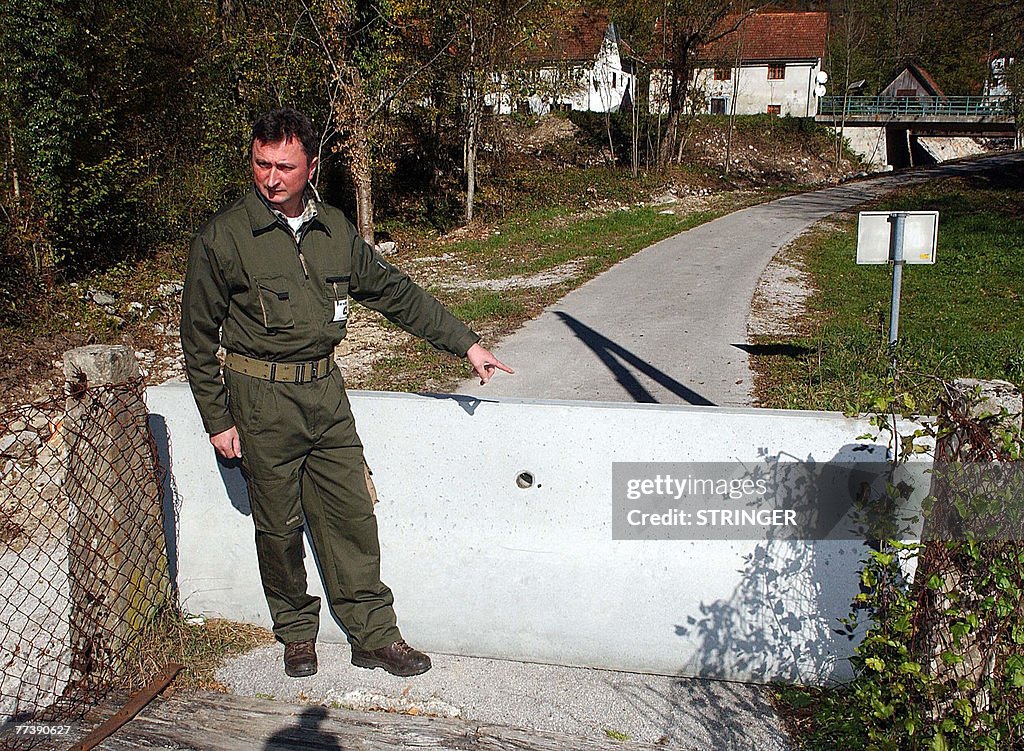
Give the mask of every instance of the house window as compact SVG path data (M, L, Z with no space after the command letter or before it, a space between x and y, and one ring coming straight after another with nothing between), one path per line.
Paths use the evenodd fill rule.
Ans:
M767 107L767 115L781 116L781 104L769 104Z
M716 115L723 115L727 114L727 99L724 97L713 97L710 102L711 108L711 114Z
M517 102L516 109L518 114L523 115L527 115L531 114L531 109L528 100L522 99Z
M768 80L785 80L786 68L785 63L778 63L768 65Z
M909 89L898 89L895 96L902 98L910 98L917 97L918 93L916 89L911 88Z
M714 80L725 81L731 80L732 76L732 67L718 67L714 69L713 78Z
M617 88L617 73L613 72L612 71L611 78L611 88L613 89Z

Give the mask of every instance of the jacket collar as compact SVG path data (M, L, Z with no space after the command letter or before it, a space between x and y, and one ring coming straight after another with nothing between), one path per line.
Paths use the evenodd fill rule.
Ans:
M266 230L280 223L279 217L253 183L242 201L249 217L251 229L254 235ZM304 195L307 202L313 201L315 211L311 222L324 226L319 221L317 215L320 209L318 197L312 186L308 186Z

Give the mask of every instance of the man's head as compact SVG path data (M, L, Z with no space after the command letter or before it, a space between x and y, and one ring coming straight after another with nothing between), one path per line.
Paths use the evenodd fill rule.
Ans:
M317 166L316 150L318 142L312 124L304 114L291 108L284 108L269 112L254 123L251 141L251 161L254 182L262 195L276 208L288 216L298 216L303 210L302 198L307 182L311 180Z

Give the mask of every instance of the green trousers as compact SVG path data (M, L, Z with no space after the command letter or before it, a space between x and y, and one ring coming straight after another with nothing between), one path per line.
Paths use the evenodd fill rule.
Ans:
M308 594L304 563L303 530L307 523L331 610L346 631L350 643L361 650L374 650L402 638L396 624L392 591L380 581L380 553L377 523L364 476L363 453L340 372L335 366L330 375L306 384L274 383L225 370L230 412L238 430L242 452L242 466L249 490L260 575L278 639L286 644L317 637L321 600Z

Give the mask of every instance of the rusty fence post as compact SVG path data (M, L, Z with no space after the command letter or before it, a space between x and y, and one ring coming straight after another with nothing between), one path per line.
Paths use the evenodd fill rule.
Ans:
M69 451L66 487L69 503L69 573L72 607L71 626L74 679L85 685L112 680L122 672L127 649L159 612L173 602L165 542L159 466L149 430L139 369L132 350L122 346L91 345L67 351L63 359L68 392L64 429Z

